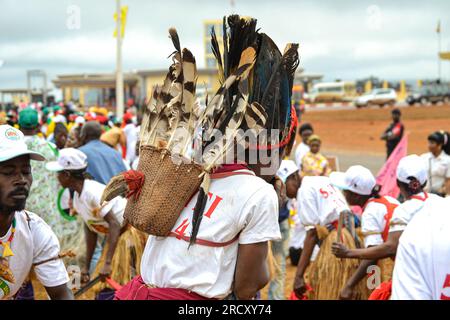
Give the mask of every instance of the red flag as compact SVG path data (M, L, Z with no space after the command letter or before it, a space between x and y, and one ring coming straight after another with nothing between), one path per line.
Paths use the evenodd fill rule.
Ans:
M396 172L398 164L401 159L407 155L407 151L408 137L406 133L405 135L399 143L379 172L377 178L377 183L382 186L380 194L383 195L387 195L396 198L398 197L400 192L396 182Z

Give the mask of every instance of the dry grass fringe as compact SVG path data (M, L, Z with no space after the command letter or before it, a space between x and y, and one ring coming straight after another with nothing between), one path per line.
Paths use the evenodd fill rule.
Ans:
M359 265L360 261L356 259L343 259L337 258L332 254L331 249L332 243L337 240L337 231L333 230L323 241L318 255L314 263L311 264L309 272L310 283L313 289L310 298L316 300L334 300L339 299L339 293L349 279L355 272ZM369 295L369 291L367 287L365 279L356 286L354 299L363 300L367 299ZM355 244L354 240L349 232L346 228L342 228L342 236L344 245L351 249L355 249Z
M126 284L136 276L140 274L140 265L147 238L145 234L130 226L119 238L112 261L112 269L111 278L118 283L122 285ZM108 249L108 245L105 245L101 257L91 278L92 279L96 277L100 272L106 258L106 254ZM94 292L98 292L109 286L105 283L99 283L91 289Z

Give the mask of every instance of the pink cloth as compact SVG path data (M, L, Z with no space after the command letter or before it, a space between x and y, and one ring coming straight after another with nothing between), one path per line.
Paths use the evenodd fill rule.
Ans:
M400 192L396 182L396 172L398 164L401 159L407 155L408 136L406 134L396 147L386 162L383 166L378 174L377 179L377 184L382 186L380 193L383 196L387 195L396 198L398 197Z
M121 290L117 291L115 295L114 300L213 300L184 289L172 288L153 288L147 287L143 280L141 276L137 276L127 284L123 286Z

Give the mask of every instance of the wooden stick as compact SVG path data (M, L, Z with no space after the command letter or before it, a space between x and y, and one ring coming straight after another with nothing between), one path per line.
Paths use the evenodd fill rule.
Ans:
M100 275L98 276L87 283L86 285L76 292L75 292L74 296L75 298L79 296L88 290L101 280L101 276Z
M346 213L346 211L344 211L339 214L338 226L337 231L337 238L336 242L341 243L342 243L342 236L341 238L343 223L344 225L344 217Z
M68 251L58 254L58 256L41 261L33 264L33 266L37 266L51 261L63 258L67 256L70 257L75 257L76 255L73 251L69 250Z

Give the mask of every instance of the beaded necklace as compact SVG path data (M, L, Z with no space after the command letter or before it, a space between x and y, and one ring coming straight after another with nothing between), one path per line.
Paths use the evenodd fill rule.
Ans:
M12 251L10 246L15 234L16 222L15 218L14 217L12 224L12 226L11 233L6 242L0 241L0 244L3 248L3 252L2 257L6 258L7 257L13 256L14 254Z

